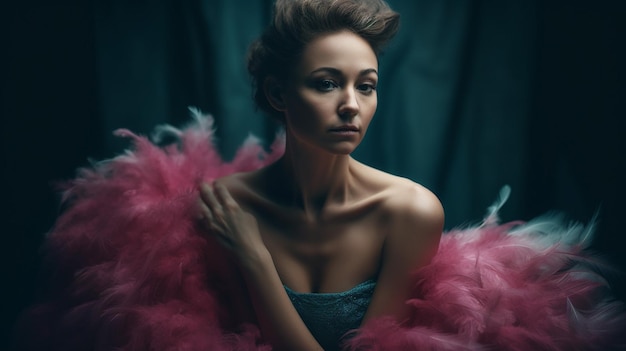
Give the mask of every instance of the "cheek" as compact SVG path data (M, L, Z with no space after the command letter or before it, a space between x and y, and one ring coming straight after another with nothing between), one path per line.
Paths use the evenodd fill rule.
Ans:
M375 113L377 109L377 97L375 96L371 98L364 101L361 105L360 114L362 121L362 122L365 126L369 125L370 122L375 114Z
M294 123L305 124L312 126L320 122L327 117L331 117L334 110L334 106L329 96L324 96L313 94L307 94L306 92L293 96L290 100L290 104L288 108L288 112Z
M311 106L307 103L302 101L295 101L296 103L291 104L286 111L286 124L291 131L292 132L298 134L306 134L316 129L317 118L314 118L316 114L314 108L316 106Z

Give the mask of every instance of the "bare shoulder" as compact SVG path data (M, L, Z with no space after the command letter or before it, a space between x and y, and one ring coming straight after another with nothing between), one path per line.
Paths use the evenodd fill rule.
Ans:
M393 175L368 166L364 166L370 181L378 183L376 187L381 189L383 210L391 215L392 218L404 217L411 219L422 221L432 221L436 223L443 222L444 216L444 211L441 203L437 196L431 191L425 187L409 179Z
M394 315L400 321L407 316L406 306L401 303L407 299L411 284L411 274L416 270L428 264L436 254L442 234L444 219L444 212L441 203L435 194L427 188L408 179L395 176L381 172L378 176L379 181L385 185L381 199L382 227L385 235L381 269L378 279L378 284L365 319L374 318L387 315ZM394 304L389 301L401 301Z
M444 212L443 207L439 199L433 192L421 185L404 178L399 178L396 184L389 187L389 195L386 199L385 204L386 209L391 212L397 214L394 217L402 220L425 224L425 223L442 224L444 219Z
M228 188L233 187L241 186L246 184L246 178L249 177L248 173L234 173L223 176L217 179L215 179L215 182L225 186Z
M384 264L386 268L380 279L384 278L385 284L398 284L405 278L398 278L395 274L388 271L409 272L428 263L435 255L443 232L444 220L444 209L438 197L431 191L425 187L408 179L384 173L382 176L387 185L382 201L381 210L383 214L383 223L386 235L384 253L386 258Z
M254 184L256 177L254 172L243 172L241 173L235 173L224 176L215 180L215 183L225 186L234 198L239 201L247 198L254 193Z
M406 252L406 256L415 258L421 262L406 263L407 266L417 267L431 259L439 244L443 230L444 220L444 210L438 197L431 191L425 187L409 179L400 177L371 168L367 170L373 181L378 182L378 189L383 189L380 193L380 208L383 220L381 223L386 233L386 247L399 261L403 251L411 247L410 252ZM413 260L407 258L407 262Z

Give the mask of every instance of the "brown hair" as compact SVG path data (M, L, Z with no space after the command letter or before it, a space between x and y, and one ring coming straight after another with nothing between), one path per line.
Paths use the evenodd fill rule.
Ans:
M349 30L366 40L378 57L382 48L397 32L399 24L399 15L395 12L382 0L276 0L273 20L261 36L250 47L248 57L248 70L252 79L254 99L260 109L280 119L282 114L271 106L264 93L263 86L266 79L271 76L283 81L300 57L306 45L313 40L321 35L344 30Z

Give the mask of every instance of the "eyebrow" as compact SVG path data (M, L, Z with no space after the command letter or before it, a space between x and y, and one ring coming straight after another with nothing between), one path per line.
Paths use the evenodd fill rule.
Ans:
M312 71L310 74L313 74L319 72L328 72L334 75L341 75L342 71L336 68L330 67L322 67ZM368 75L366 74L373 73L378 74L377 70L373 68L370 68L362 70L359 72L359 76Z

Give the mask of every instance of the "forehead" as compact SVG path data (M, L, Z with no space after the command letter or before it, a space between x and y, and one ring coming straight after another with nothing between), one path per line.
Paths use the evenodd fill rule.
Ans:
M378 60L374 52L368 42L356 34L348 31L342 31L321 36L313 40L305 47L299 63L296 68L302 75L321 67L329 67L336 68L345 73L356 72L371 68L378 69Z

